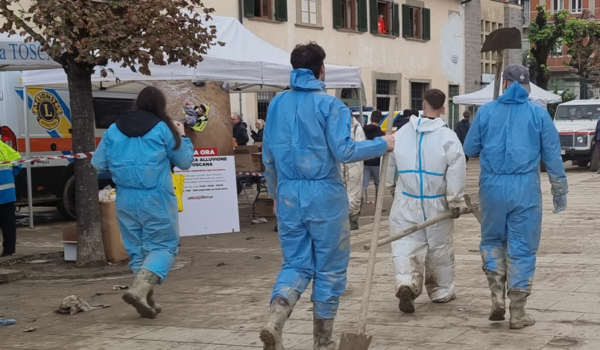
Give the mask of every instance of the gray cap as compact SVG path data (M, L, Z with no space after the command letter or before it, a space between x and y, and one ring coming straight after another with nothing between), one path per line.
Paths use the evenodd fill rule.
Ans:
M511 84L514 82L518 82L526 91L531 92L530 79L530 75L529 71L525 66L518 64L511 64L513 65L508 65L505 69L503 73L503 79Z

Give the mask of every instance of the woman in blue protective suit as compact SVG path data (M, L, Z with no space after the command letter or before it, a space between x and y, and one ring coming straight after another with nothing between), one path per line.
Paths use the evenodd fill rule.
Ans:
M116 201L117 215L124 245L130 257L130 268L136 276L132 286L123 296L124 301L133 306L142 317L153 318L162 310L154 301L152 288L158 283L162 283L173 263L178 252L179 239L177 218L178 208L171 175L171 164L182 169L190 169L193 159L193 147L191 141L184 136L183 125L170 119L166 112L166 98L162 91L153 87L147 87L139 93L133 110L121 114L115 123L106 131L92 159L92 164L99 172L110 172L117 187L117 197Z

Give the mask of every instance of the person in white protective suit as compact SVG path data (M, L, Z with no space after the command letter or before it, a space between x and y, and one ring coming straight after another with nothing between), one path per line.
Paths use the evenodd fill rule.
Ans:
M342 164L342 178L347 192L349 203L349 218L351 230L359 230L358 220L362 205L362 187L364 164L363 162L356 162L354 163L350 163ZM359 122L355 118L351 116L352 121L351 130L351 138L356 142L367 140L365 134Z
M400 299L399 308L404 313L414 313L414 301L421 293L424 282L431 301L438 303L445 303L455 299L454 288L454 257L452 232L454 219L459 217L460 208L466 206L463 199L466 176L466 161L461 142L440 115L444 112L445 94L436 88L425 92L423 107L424 117L411 116L409 123L395 134L395 149L390 157L387 173L386 187L391 188L396 170L398 175L394 199L389 219L390 234L394 235L413 226L450 211L454 212L454 218L442 221L392 243L393 260L396 276L396 296Z

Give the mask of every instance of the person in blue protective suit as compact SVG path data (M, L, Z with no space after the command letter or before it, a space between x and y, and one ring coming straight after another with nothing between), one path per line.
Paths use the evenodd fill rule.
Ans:
M111 173L113 180L117 187L116 207L118 220L124 245L130 257L130 268L136 276L132 286L123 296L124 301L133 306L142 317L153 318L162 310L154 301L152 288L158 283L162 283L173 264L178 251L179 236L178 231L178 208L171 175L171 164L181 169L190 169L193 159L193 147L191 141L184 136L183 125L170 119L166 112L166 98L162 91L153 87L146 87L138 94L134 110L123 113L105 133L92 159L92 164L98 171Z
M275 200L278 223L278 229L283 258L283 265L273 289L269 319L260 336L266 350L282 350L282 328L296 303L311 281L313 281L314 349L334 349L335 343L332 339L333 322L337 312L340 297L345 290L347 268L350 252L349 204L340 169L340 163L356 162L381 156L388 150L393 150L393 136L386 136L369 141L354 142L350 136L351 124L350 111L341 101L325 92L325 51L315 43L296 46L291 55L292 72L290 82L291 90L278 94L270 104L263 139L263 159L269 195Z
M21 168L21 164L9 164L0 165L0 227L2 231L3 240L1 257L12 256L16 251L16 242L17 234L15 210L16 194L14 179L19 173ZM17 161L21 159L20 154L8 144L0 141L0 161Z
M507 289L510 300L510 328L517 329L533 325L535 321L532 316L526 314L524 308L531 291L536 261L536 253L540 243L542 216L542 200L538 167L542 159L546 165L554 198L554 214L566 210L568 186L561 155L561 149L558 133L548 112L528 99L530 89L528 69L521 65L509 65L504 72L504 94L496 100L485 105L480 108L465 140L464 149L467 156L480 158L481 169L480 182L480 191L482 230L480 248L492 298L492 309L489 319L493 321L505 320L505 294Z

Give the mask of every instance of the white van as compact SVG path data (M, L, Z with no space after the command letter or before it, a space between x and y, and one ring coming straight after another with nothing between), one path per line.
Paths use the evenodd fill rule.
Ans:
M68 91L44 87L29 86L27 90L27 119L30 138L30 153L33 158L72 154L72 130L70 104ZM68 219L73 219L75 215L74 169L72 159L41 161L32 164L32 180L33 202L34 206L56 206L61 214ZM21 155L26 160L26 137L25 130L23 89L20 72L0 72L0 133L2 141L16 149ZM121 112L132 109L136 94L102 91L94 91L93 96L97 146L104 132L116 119ZM27 176L24 168L15 179L18 207L27 206ZM99 189L112 183L110 177L99 175Z
M590 166L592 172L596 172L599 167L598 151L596 147L595 138L595 134L596 126L600 117L600 100L596 99L578 100L571 101L561 104L557 107L554 123L558 131L561 145L561 151L563 162L567 161L571 161L581 167L585 167ZM540 170L545 171L545 166L543 163Z

